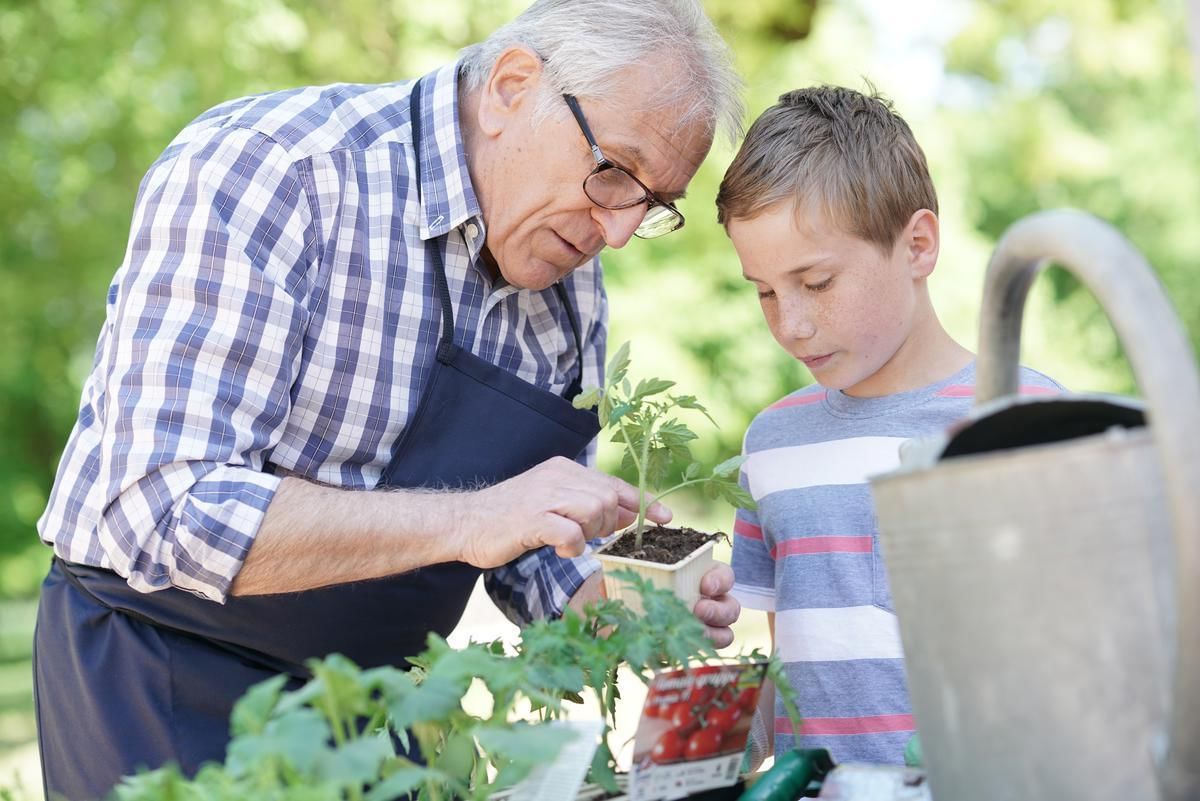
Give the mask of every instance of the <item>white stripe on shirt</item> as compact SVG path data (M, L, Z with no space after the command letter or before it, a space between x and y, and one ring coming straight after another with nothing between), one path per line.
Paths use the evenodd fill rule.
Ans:
M749 479L751 493L756 500L778 491L816 486L866 483L870 476L892 470L899 466L899 446L906 438L894 437L860 437L763 450L750 454L743 468Z
M903 657L897 617L893 614L874 605L852 607L796 609L777 611L775 621L775 643L780 660L785 663L869 659L898 659Z

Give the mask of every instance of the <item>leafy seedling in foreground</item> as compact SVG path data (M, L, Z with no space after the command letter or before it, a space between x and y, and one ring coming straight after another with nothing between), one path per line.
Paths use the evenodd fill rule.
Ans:
M628 342L621 345L609 363L604 387L589 387L574 399L573 405L581 410L596 407L602 428L611 431L611 441L623 447L622 469L636 473L639 496L638 516L633 530L636 549L641 550L646 523L646 511L652 503L686 487L699 486L710 499L720 498L740 508L755 509L753 498L738 484L737 475L745 457L737 456L717 464L707 476L701 476L704 467L693 458L689 444L698 436L676 416L682 409L701 413L716 427L715 421L694 396L668 393L676 382L659 378L646 378L633 385L627 376L630 363L630 347ZM682 481L672 486L664 487L674 468L682 470Z

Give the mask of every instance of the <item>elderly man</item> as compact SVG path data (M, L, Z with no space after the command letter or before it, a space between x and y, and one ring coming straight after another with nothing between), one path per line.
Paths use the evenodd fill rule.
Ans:
M542 0L457 61L412 83L298 89L228 102L201 116L171 143L141 184L126 257L108 292L107 319L40 533L56 554L39 609L35 662L40 741L48 793L72 799L101 797L122 774L174 759L188 772L223 754L231 705L251 684L282 670L304 679L304 659L338 650L364 665L398 663L456 624L481 570L493 599L520 622L600 597L598 567L585 553L585 541L631 522L638 501L633 487L585 467L598 420L569 403L582 384L601 383L607 307L597 255L603 248L673 232L685 222L675 206L721 128L736 131L742 113L726 49L694 0ZM723 645L738 611L727 567L705 575L696 612Z

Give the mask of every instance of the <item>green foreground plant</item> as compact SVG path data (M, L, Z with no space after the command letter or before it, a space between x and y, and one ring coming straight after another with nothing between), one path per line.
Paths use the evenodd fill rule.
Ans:
M515 653L509 655L500 641L452 649L443 638L431 634L426 651L411 659L411 670L385 667L364 670L338 654L307 663L313 678L298 688L287 690L288 676L278 676L252 687L234 708L231 718L232 737L224 763L207 764L191 779L172 765L126 778L114 789L113 801L332 801L377 801L413 797L421 801L479 801L522 780L538 764L553 761L566 741L563 731L538 723L562 717L565 702L581 702L586 692L598 699L607 727L591 767L590 779L616 792L615 761L606 739L616 723L617 670L623 662L646 683L657 669L686 666L718 657L701 624L671 592L657 589L633 573L621 571L641 592L645 613L636 615L620 602L607 600L589 606L582 617L568 610L562 618L537 622L526 629ZM474 714L463 709L463 697L477 681L493 700L489 714ZM772 658L768 670L798 726L798 713L778 662ZM425 758L421 762L402 753L414 744ZM529 710L535 721L513 720L519 712ZM765 658L756 652L735 659L754 662Z
M597 407L602 427L611 431L611 441L623 446L622 469L634 471L638 477L639 509L634 531L635 547L641 550L647 509L652 503L686 487L699 486L709 498L721 498L738 507L755 509L753 498L738 484L737 473L745 458L740 455L717 464L708 476L701 476L702 465L694 459L688 444L698 436L674 416L677 410L691 410L701 413L716 427L716 422L694 396L665 394L676 382L658 378L642 379L634 386L627 377L630 361L630 347L627 341L620 346L608 365L604 387L589 387L574 399L573 406L583 409ZM661 490L673 468L682 469L682 481Z

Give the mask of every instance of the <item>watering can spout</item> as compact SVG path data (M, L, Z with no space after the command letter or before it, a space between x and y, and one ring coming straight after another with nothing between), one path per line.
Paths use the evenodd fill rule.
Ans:
M1200 493L1200 378L1189 342L1148 264L1118 232L1096 218L1076 211L1051 211L1024 218L1005 233L988 267L981 317L976 406L969 420L933 447L918 448L919 463L873 481L882 545L901 628L914 711L922 736L934 798L939 801L1012 799L1190 801L1200 800ZM1021 321L1028 290L1039 271L1050 261L1073 272L1098 297L1125 348L1146 402L1097 395L1017 400Z

